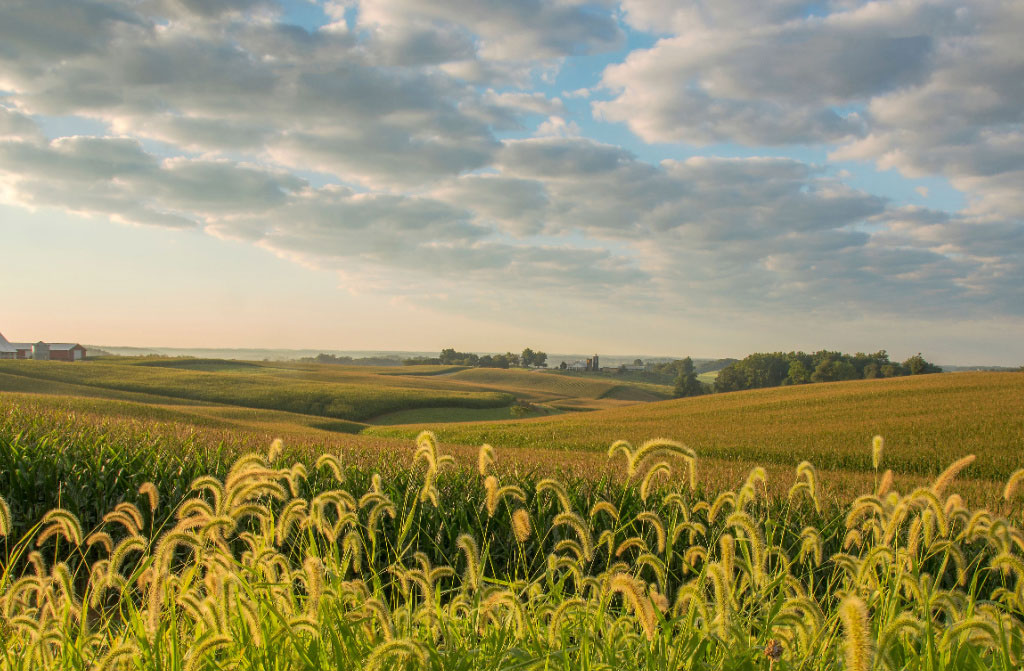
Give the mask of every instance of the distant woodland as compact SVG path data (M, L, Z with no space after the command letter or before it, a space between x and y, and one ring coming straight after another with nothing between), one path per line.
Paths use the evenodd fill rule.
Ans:
M941 368L927 361L919 353L901 362L892 362L884 349L872 354L858 353L852 355L834 351L821 350L810 354L803 352L793 352L755 353L722 369L713 385L716 392L724 392L767 387L861 379L885 378L943 372Z
M667 362L647 364L642 370L627 370L626 366L579 374L587 375L624 376L630 379L672 386L676 398L759 388L861 379L886 378L942 372L942 368L928 361L919 353L901 362L891 360L885 349L869 354L860 352L849 354L836 351L821 350L812 353L796 352L753 353L741 360L722 359L695 364L691 357ZM417 357L406 359L379 357L356 358L323 354L302 359L306 362L354 365L453 365L488 368L547 368L547 353L527 347L521 353L489 354L481 355L444 348L437 357ZM715 371L719 372L713 384L701 381L698 375ZM644 364L638 358L634 364Z
M547 354L542 351L535 351L527 346L519 355L514 353L478 355L474 353L459 352L452 348L443 349L438 357L417 357L404 360L405 365L421 365L425 364L442 365L456 365L489 368L536 367L543 368L547 367Z

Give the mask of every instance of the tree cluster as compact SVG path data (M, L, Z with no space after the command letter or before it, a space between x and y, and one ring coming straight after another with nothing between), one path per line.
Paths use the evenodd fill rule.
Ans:
M453 365L488 368L533 367L546 367L547 354L542 351L535 351L530 348L525 348L521 354L510 353L478 355L474 353L459 352L452 348L444 348L436 358L418 357L408 359L403 362L407 365L427 364L442 365Z
M851 355L835 351L822 350L814 353L794 352L755 353L720 370L714 386L715 392L721 392L787 385L902 376L943 372L941 368L925 360L919 353L901 363L891 361L885 349L872 354L858 353Z
M686 358L672 363L677 364L678 374L674 381L673 395L678 398L702 395L711 392L710 386L705 384L698 380L696 370L691 357Z

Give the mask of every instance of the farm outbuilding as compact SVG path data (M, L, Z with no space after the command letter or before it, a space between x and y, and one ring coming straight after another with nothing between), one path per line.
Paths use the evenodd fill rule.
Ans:
M41 341L30 343L9 342L0 333L0 359L23 359L73 361L83 360L86 355L86 349L78 343L48 343Z
M18 358L18 350L12 343L8 342L0 332L0 359L13 359Z
M74 361L78 361L84 359L86 352L85 348L76 343L48 343L49 353L49 360Z

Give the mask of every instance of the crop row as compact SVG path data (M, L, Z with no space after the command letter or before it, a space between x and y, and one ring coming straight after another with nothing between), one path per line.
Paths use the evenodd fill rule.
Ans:
M350 468L329 453L308 464L288 461L281 443L226 463L209 463L224 474L196 477L179 500L150 483L120 491L123 499L93 525L65 506L22 522L17 491L0 500L0 538L5 546L0 581L0 669L500 669L733 669L783 671L939 669L1016 671L1024 654L1024 535L1016 523L985 509L968 507L949 487L974 456L958 459L929 485L906 492L895 491L881 439L868 452L878 475L875 485L842 511L822 504L815 467L803 462L787 495L769 500L766 471L755 467L740 487L708 497L694 484L694 451L673 441L616 442L606 454L625 480L593 482L579 490L553 477L511 478L496 468L496 453L488 446L480 447L474 471L460 470L426 431L416 440L412 467L385 474ZM1002 497L1016 504L1024 490L1024 469L1009 480Z

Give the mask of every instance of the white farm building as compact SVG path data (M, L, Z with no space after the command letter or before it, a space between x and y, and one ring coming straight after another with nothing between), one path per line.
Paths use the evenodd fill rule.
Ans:
M46 343L42 341L30 343L9 342L0 332L0 359L24 359L47 360L74 361L84 360L87 350L78 343Z

